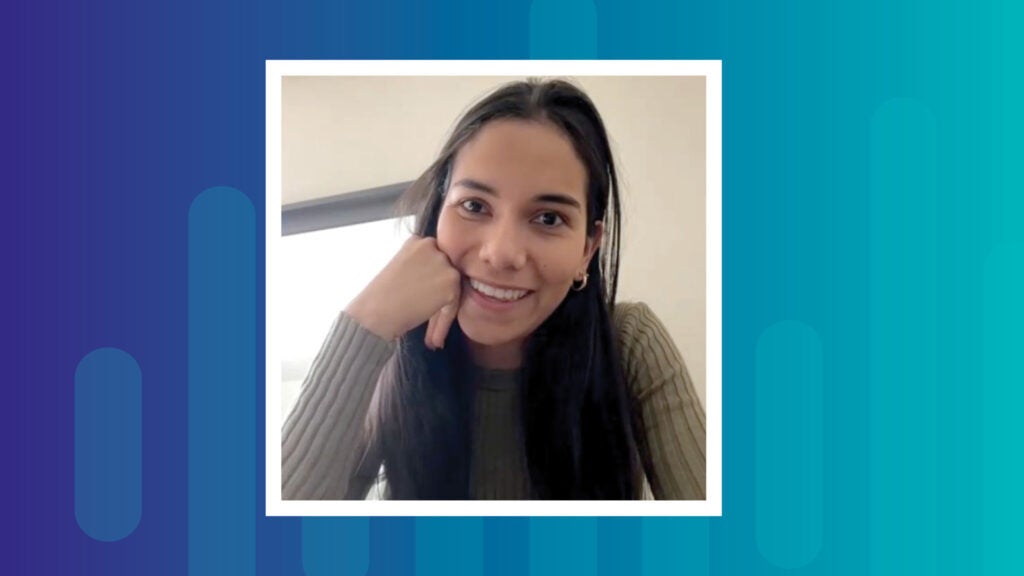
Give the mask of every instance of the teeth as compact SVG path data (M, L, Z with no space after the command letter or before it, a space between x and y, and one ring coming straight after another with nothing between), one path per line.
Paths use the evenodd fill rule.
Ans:
M526 295L529 292L525 290L509 290L499 289L482 283L476 280L471 279L469 284L476 290L488 296L499 300L510 301L518 300Z

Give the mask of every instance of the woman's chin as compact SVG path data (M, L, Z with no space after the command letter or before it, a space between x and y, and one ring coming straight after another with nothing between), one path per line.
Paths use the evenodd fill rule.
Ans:
M468 326L460 322L460 326L464 335L470 343L480 346L493 347L507 346L521 339L505 330L490 328L472 326Z
M461 330L466 338L469 349L479 364L486 367L494 367L505 368L518 366L521 360L524 337L516 331L510 331L507 327L482 325L476 322L470 321L466 322L460 317L459 321Z

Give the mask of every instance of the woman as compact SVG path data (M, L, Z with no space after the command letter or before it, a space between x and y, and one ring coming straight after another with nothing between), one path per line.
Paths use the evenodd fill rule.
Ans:
M565 81L529 81L504 86L471 108L460 120L436 161L410 188L404 200L417 211L416 233L376 278L341 312L311 369L299 399L283 430L283 495L285 499L364 498L383 467L386 497L398 499L627 499L644 497L646 479L655 498L701 499L705 497L704 414L679 354L661 323L644 304L614 304L617 284L619 193L615 167L602 120L587 95Z

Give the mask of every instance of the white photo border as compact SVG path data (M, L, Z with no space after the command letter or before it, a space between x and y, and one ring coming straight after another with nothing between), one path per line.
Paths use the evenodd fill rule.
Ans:
M720 60L656 60L636 61L560 60L374 61L266 60L266 258L265 262L266 326L266 461L266 516L717 516L722 516L722 167L722 81ZM281 231L282 79L286 76L512 76L571 77L594 76L703 76L706 80L706 386L706 434L707 458L706 501L653 500L649 501L395 501L283 500L281 492L281 364L274 340L274 289L272 283Z

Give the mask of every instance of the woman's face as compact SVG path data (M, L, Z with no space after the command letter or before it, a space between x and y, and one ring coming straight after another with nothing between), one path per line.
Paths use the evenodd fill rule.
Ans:
M568 138L552 124L518 120L496 120L485 125L455 156L448 188L437 226L437 240L440 248L464 277L458 320L478 364L492 368L519 367L524 340L551 315L566 296L574 279L584 273L601 237L600 224L593 239L587 237L586 198L587 172Z

